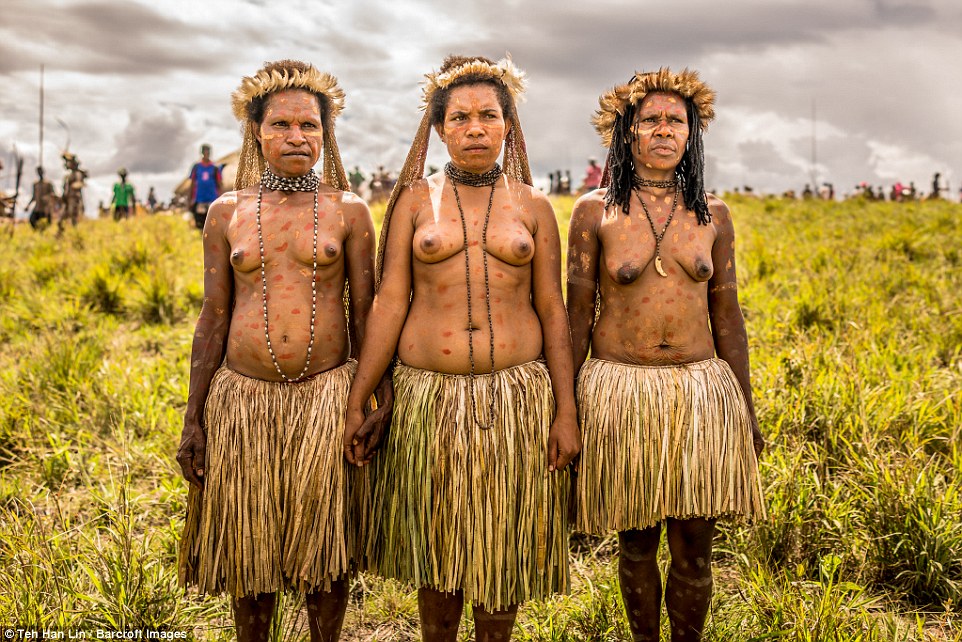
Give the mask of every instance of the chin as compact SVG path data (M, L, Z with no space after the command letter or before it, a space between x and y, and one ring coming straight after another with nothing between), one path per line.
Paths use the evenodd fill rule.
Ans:
M275 173L282 175L301 176L307 173L314 165L309 159L306 159L302 162L284 162L275 166Z

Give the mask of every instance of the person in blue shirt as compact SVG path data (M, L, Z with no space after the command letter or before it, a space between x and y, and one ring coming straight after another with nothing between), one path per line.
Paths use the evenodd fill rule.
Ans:
M194 164L190 172L191 188L190 195L190 209L193 214L195 224L198 230L203 230L208 210L212 202L216 200L222 192L221 169L210 160L211 149L210 144L201 145L202 160Z

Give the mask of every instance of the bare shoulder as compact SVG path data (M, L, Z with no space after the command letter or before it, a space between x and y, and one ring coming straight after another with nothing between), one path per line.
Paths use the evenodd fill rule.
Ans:
M714 194L706 193L708 207L713 221L719 224L731 224L731 211L725 202Z
M554 216L553 204L545 193L538 189L521 181L516 180L512 177L505 175L506 187L510 194L524 207L530 208L533 213L538 217L545 215L549 215Z
M572 214L572 224L578 224L584 227L595 227L601 222L606 206L607 188L600 188L587 193L578 198L573 207Z
M330 193L330 197L343 211L346 219L352 219L361 216L370 216L370 212L367 203L355 193L348 191L334 190Z
M222 233L226 232L236 213L239 196L244 192L230 191L222 194L212 203L208 211L207 220L205 224L205 237L210 230L219 229Z
M391 210L392 221L397 222L405 221L412 225L416 225L418 213L423 209L423 205L431 200L430 194L436 188L433 176L426 179L420 179L401 188ZM392 223L392 230L396 227Z

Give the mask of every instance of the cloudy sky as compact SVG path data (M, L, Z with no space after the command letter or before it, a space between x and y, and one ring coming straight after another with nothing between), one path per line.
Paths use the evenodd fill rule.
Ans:
M695 67L718 92L717 117L707 133L708 187L720 190L747 184L769 193L801 188L814 175L843 192L862 180L878 185L911 180L928 190L933 172L940 171L956 198L962 181L962 1L944 0L699 0L693 2L496 0L475 3L429 0L286 0L162 0L3 0L0 14L0 156L4 161L0 189L13 189L9 159L14 145L26 159L25 183L32 180L39 153L39 69L45 64L45 165L56 183L62 175L59 153L68 143L91 174L87 196L88 211L107 195L118 167L125 165L142 198L151 184L164 201L186 173L202 142L212 143L215 158L240 147L240 131L229 110L229 93L266 60L298 57L338 76L347 94L347 108L336 127L345 165L369 170L381 164L399 167L419 121L420 80L449 53L479 53L496 59L508 52L529 75L529 92L520 112L536 181L556 169L570 169L578 182L588 156L604 157L589 120L600 93L638 69ZM431 160L440 161L440 144L434 139ZM814 139L818 165L812 165Z

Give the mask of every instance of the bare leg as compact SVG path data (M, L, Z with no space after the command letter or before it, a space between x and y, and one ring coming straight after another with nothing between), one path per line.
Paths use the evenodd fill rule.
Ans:
M337 642L343 623L349 595L348 583L346 578L332 582L331 591L319 591L308 593L306 599L311 642Z
M661 525L659 524L648 529L619 532L620 553L619 558L619 574L620 586L630 628L634 642L659 642L661 600L662 596L660 572L657 563L657 553L660 541Z
M518 605L514 604L503 610L489 612L478 606L473 606L473 614L475 622L476 642L506 642L511 639L511 634L517 615Z
M463 608L463 591L447 593L422 586L418 591L418 600L422 642L456 642L457 635Z
M711 567L712 545L715 528L715 519L696 519L682 520L668 519L667 537L672 560L666 587L666 605L671 625L671 642L697 642L701 640L705 621L710 607L712 592L712 571Z
M235 628L238 642L261 642L268 639L276 601L276 593L266 593L232 599L232 604L235 622Z

